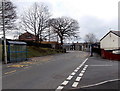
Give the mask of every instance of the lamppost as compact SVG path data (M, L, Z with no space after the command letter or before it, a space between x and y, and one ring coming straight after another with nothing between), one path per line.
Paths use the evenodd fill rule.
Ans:
M7 54L6 45L6 41L5 28L5 22L4 18L5 20L4 11L4 6L5 8L4 3L6 1L2 0L2 16L3 28L3 35L4 47L4 60L6 65L7 63Z

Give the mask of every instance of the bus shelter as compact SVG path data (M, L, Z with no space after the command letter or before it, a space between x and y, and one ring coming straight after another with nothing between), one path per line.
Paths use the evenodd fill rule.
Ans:
M10 41L7 41L8 46L7 50L8 62L16 62L23 61L27 60L27 48L26 44L27 46L26 42Z

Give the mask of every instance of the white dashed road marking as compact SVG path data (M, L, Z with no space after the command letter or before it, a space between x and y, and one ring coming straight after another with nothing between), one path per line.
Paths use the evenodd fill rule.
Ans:
M81 68L78 67L75 69L79 70Z
M71 75L75 75L75 72L72 72Z
M73 76L69 76L67 79L67 80L71 80Z
M85 67L88 67L88 65L85 65Z
M60 91L65 87L61 86L58 86L58 88L54 91Z
M85 67L85 70L88 66L89 65L85 65L84 69Z
M83 68L83 71L87 70L85 69L87 68Z
M84 73L86 71L82 70L81 73Z
M79 83L78 82L74 82L72 86L73 87L77 87L77 86Z
M67 85L69 81L65 81L60 85Z
M79 76L83 76L83 73L80 73Z
M75 72L72 72L69 76L61 85L62 86L58 86L58 88L54 91L60 91L65 88L63 87L69 83L69 82L73 77L76 73L76 71L77 73L79 69L85 64L88 59L87 57L81 65L78 66L80 67L78 67L73 71ZM85 66L79 75L80 76L82 76L80 77L77 77L75 81L77 81L73 83L72 87L77 87L79 83L79 81L80 81L83 75L83 74L88 66L89 65L85 65ZM68 82L68 80L69 80L69 81Z
M77 77L76 80L76 81L80 81L81 77Z
M75 72L79 71L77 70L77 69L73 71Z

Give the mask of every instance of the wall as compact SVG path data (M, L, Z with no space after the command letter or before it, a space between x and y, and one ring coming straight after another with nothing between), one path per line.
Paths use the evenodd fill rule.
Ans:
M101 51L101 56L104 58L111 60L116 60L120 61L120 54L113 54L113 53L109 51L105 51L103 48Z
M103 49L108 50L119 49L120 47L120 37L119 37L112 33L109 33L105 38L100 41L100 48Z
M19 40L23 40L32 41L36 39L37 38L33 35L29 33L25 33L19 36Z

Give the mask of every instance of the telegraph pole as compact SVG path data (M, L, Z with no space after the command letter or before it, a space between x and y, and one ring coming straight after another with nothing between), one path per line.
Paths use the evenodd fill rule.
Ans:
M4 0L2 0L2 16L3 28L3 35L4 47L4 61L6 65L7 63L7 54L6 45L6 41L5 28L5 22L4 17L5 19L4 13L4 9L5 5L4 4Z
M49 32L48 30L49 34L49 43L50 41L50 30L51 28L49 26Z

